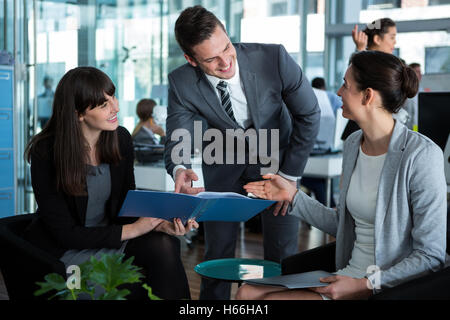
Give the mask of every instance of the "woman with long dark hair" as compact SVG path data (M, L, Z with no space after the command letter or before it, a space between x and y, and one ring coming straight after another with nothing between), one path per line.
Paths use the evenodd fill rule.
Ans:
M157 296L167 299L190 299L188 283L180 257L179 241L175 236L184 234L193 227L199 227L195 221L190 221L185 227L178 218L171 222L154 218L124 219L117 216L128 191L135 189L132 140L129 132L118 124L118 102L115 96L115 86L105 73L93 67L78 67L67 72L60 81L55 92L52 116L44 129L31 140L26 149L26 156L31 165L32 186L38 206L35 218L24 234L26 238L60 259L66 266L81 264L92 256L98 257L103 253L124 253L135 258L134 263L142 268L146 282ZM143 289L137 287L132 291L131 298L146 297Z
M326 207L292 186L279 175L263 176L267 180L248 184L243 188L264 199L290 201L292 208L289 214L294 215L336 238L336 274L320 280L328 286L309 290L281 290L277 288L245 285L239 289L237 298L245 299L364 299L375 293L440 269L444 266L446 254L446 196L447 190L444 172L444 162L442 150L428 138L407 128L393 118L392 114L398 111L406 98L414 96L418 89L418 80L412 69L395 56L377 51L364 51L354 55L345 76L343 85L338 92L343 101L343 116L356 122L362 128L347 139L344 145L340 197L337 211Z

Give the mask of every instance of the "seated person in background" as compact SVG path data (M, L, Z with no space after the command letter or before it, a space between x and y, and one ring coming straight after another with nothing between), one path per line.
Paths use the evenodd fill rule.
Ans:
M446 255L447 191L442 150L428 138L407 128L392 116L403 104L406 98L414 97L418 89L418 80L412 69L404 65L396 56L376 51L364 51L354 55L345 76L343 85L337 93L343 98L343 116L357 122L362 129L352 134L345 142L339 206L337 211L326 207L297 190L277 174L264 176L265 181L249 183L243 188L259 197L276 201L289 200L292 208L289 214L296 216L327 233L336 237L336 272L334 276L320 279L329 286L307 290L284 290L272 287L243 285L237 292L238 299L365 299L375 293L440 269L444 266Z
M38 108L38 120L40 128L42 129L48 121L51 115L52 111L52 106L54 94L53 87L53 80L50 76L45 76L43 82L44 87L44 91L39 95L37 100Z
M415 72L418 78L419 82L419 91L423 91L421 89L420 83L422 80L423 74L422 76L421 64L413 62L414 63L409 64L409 65Z
M336 122L336 113L334 112L327 94L324 90L314 87L314 85L322 85L317 77L315 83L312 84L314 92L317 98L319 106L321 110L320 123L320 129L318 133L312 154L318 153L320 154L329 152L333 144ZM322 178L302 177L301 181L301 185L312 191L318 201L325 205L327 201L326 196L326 179ZM332 195L330 203L331 207L335 207L335 204ZM340 108L342 105L342 101L339 106Z
M415 130L417 131L418 121L418 93L416 96L411 99L407 99L406 103L405 104L404 109L409 113L410 117L409 121L410 123L409 127L411 127ZM418 78L419 84L419 92L420 92L424 91L421 85L422 78L422 74L421 65L418 63L412 63L408 66L410 67L414 70Z
M336 123L336 117L333 111L331 104L325 91L313 88L314 93L318 101L319 106L321 111L320 118L320 127L319 132L315 140L313 152L319 153L328 152L331 150L334 140L334 135Z
M128 191L135 189L133 148L130 133L118 124L118 102L115 96L115 87L108 76L98 69L90 67L80 67L71 70L65 74L57 86L54 98L54 111L48 123L40 133L32 138L26 149L26 155L31 164L32 185L38 206L35 218L25 232L25 238L61 260L66 266L82 264L93 256L99 259L102 253L124 253L127 258L134 256L134 264L141 268L145 283L151 287L155 295L165 299L190 299L190 294L188 282L180 256L180 245L176 235L183 235L193 227L199 227L195 221L190 221L185 227L178 218L171 222L154 218L125 219L117 217ZM139 283L129 288L131 295L129 299L148 299L147 293Z
M329 91L326 90L326 86L324 78L318 77L317 77L312 80L312 87L317 89L320 90L325 91L329 99L335 116L336 116L336 111L340 108L342 107L342 99L337 95L333 92Z
M140 120L132 134L133 140L136 143L153 145L154 144L159 145L164 143L165 137L165 133L163 129L154 122L153 115L153 110L157 103L152 99L143 99L138 102L136 109L136 112ZM155 135L160 135L161 139L158 139Z

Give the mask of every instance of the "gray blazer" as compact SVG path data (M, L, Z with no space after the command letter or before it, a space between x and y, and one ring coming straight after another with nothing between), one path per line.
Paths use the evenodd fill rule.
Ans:
M247 44L235 44L241 79L246 97L250 114L255 130L264 129L279 129L279 144L281 157L279 166L279 170L288 175L295 176L301 176L314 143L319 129L320 111L316 97L309 82L298 65L281 45ZM165 148L165 160L167 172L171 175L175 165L171 159L172 149L179 143L171 140L172 131L182 128L189 130L193 139L194 120L201 120L210 128L217 129L224 133L226 129L239 129L238 125L231 120L224 110L213 87L202 70L193 67L189 64L185 64L169 74L168 116L166 121L167 137ZM234 165L203 165L205 185L230 183L230 176L239 179L245 167ZM270 135L268 135L268 149L270 152ZM261 178L258 173L255 179ZM187 167L190 165L182 163Z
M439 269L444 266L446 253L446 221L447 209L443 154L440 148L423 135L409 130L397 120L381 175L376 207L375 228L375 263L380 271L367 276L373 284L379 284L374 289L375 293L383 289L391 287ZM351 177L355 167L363 132L359 130L351 135L345 142L343 153L343 166L339 204L337 211L326 207L299 191L293 201L291 214L297 216L327 233L336 237L336 270L346 267L350 260L356 236L354 221L346 207L346 199Z

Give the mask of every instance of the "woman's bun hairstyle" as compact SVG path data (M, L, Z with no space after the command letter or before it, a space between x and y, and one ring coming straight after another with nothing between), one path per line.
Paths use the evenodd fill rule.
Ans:
M412 98L418 93L419 81L413 69L408 66L398 58L393 55L378 51L362 51L353 55L350 61L352 67L353 75L360 91L370 88L379 92L382 99L383 107L391 113L397 113L403 105L407 98Z
M419 83L419 81L415 72L411 67L405 65L403 71L403 80L402 89L405 94L407 98L412 98L416 96L418 91Z

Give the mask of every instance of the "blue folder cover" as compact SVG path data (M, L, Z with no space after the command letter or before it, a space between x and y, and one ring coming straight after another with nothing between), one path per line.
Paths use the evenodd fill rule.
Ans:
M236 193L203 192L196 195L190 195L175 193L147 191L129 190L118 216L127 217L150 217L159 218L171 221L175 218L180 218L184 224L190 219L194 219L199 222L204 221L242 222L246 221L275 203L275 201L256 199L252 199Z

